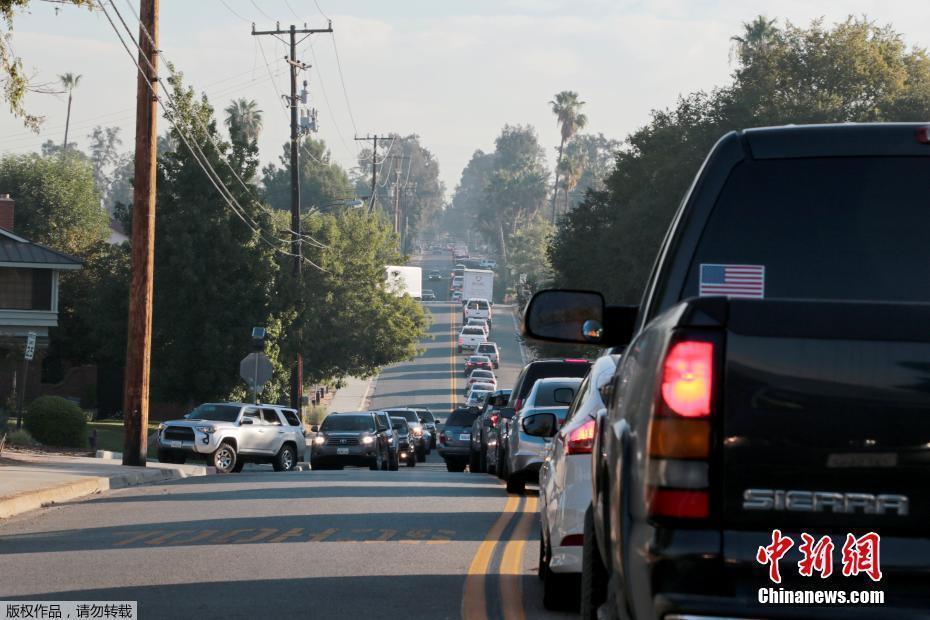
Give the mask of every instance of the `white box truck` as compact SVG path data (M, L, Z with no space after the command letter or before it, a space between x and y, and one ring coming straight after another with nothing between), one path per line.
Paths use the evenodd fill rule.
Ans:
M422 293L422 269L418 267L388 265L386 268L386 289L399 296L407 294L416 299L421 301Z
M493 288L494 272L490 270L472 269L464 269L462 290L463 296L463 302L469 299L485 299L489 301L493 301Z

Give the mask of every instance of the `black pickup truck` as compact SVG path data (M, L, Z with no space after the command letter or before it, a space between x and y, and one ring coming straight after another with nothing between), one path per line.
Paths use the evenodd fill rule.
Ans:
M613 381L607 412L598 423L592 462L593 500L585 521L581 617L643 618L930 618L930 126L913 124L845 124L754 129L729 133L715 145L682 202L666 236L639 307L607 306L598 292L555 290L537 292L525 311L524 334L546 340L626 347Z

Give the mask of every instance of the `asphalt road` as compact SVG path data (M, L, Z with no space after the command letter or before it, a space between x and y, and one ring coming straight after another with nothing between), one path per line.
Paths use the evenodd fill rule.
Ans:
M448 473L434 452L426 463L396 472L374 472L364 469L278 473L254 470L235 475L206 477L109 492L91 499L47 508L0 523L0 600L138 600L141 618L484 618L534 618L561 617L542 610L540 584L536 577L538 526L535 496L509 497L496 478L482 474ZM454 353L452 335L459 310L446 303L427 304L435 318L422 355L415 361L386 369L375 386L374 407L413 403L427 404L442 417L462 396L461 356ZM502 386L512 382L521 364L510 315L502 308L491 333L503 348ZM440 258L425 257L424 268Z

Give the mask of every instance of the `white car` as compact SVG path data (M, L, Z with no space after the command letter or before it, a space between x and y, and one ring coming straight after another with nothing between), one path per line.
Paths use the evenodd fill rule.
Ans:
M481 327L473 326L464 326L461 330L458 337L458 352L460 353L466 350L474 350L481 344L487 341L487 335Z
M491 259L482 259L479 265L481 269L492 269L496 268L497 264L495 260Z
M611 381L620 355L604 355L596 360L580 387L567 413L566 419L550 446L539 473L539 508L541 519L540 575L543 580L544 604L548 609L555 609L566 603L565 597L572 589L568 587L581 572L584 519L585 513L592 500L591 477L591 456L596 418L599 411L603 412L605 406L600 390Z
M492 314L491 303L486 299L481 299L473 298L468 300L464 303L463 312L463 317L465 321L473 318L486 320L489 326L492 324Z
M499 368L500 364L500 353L497 344L494 342L487 342L480 345L476 351L476 354L487 356L491 361L494 368Z
M493 386L493 390L497 390L498 383L493 371L478 368L471 372L466 383L466 394L474 384L489 384Z
M480 327L484 330L486 335L489 335L490 329L486 320L483 319L469 318L466 323L467 326L476 326Z
M465 402L465 407L481 407L493 391L490 389L477 389L481 386L486 384L476 384L469 392Z

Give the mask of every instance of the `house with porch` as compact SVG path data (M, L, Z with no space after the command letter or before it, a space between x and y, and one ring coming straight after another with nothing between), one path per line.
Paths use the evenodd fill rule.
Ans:
M25 401L37 394L41 362L48 347L49 329L58 326L58 295L59 275L62 271L82 269L82 263L80 259L32 242L16 233L14 217L14 200L6 193L0 196L0 406L12 395L14 383L22 384L23 353L28 333L33 332L37 337L35 358L30 367Z

